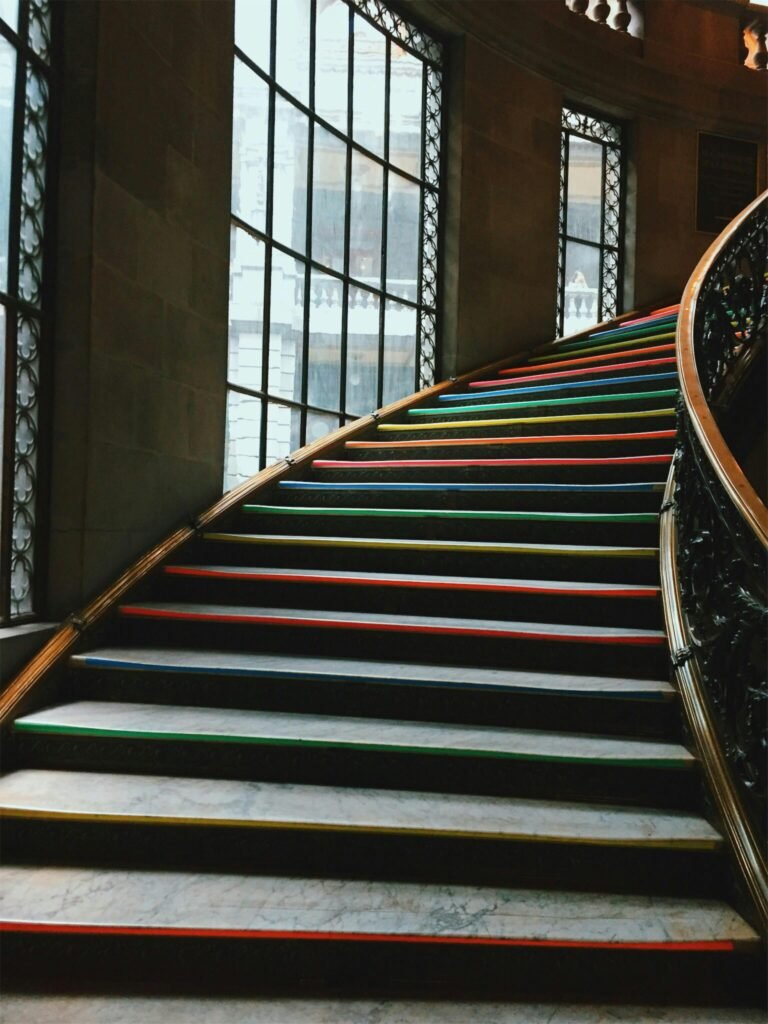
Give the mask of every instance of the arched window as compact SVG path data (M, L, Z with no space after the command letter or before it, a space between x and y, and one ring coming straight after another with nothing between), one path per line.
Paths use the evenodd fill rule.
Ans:
M434 381L437 339L437 283L442 63L442 46L375 0L236 0L226 486L230 486L348 421Z
M0 0L0 394L4 411L0 422L3 456L0 484L0 623L32 617L36 609L36 527L38 516L40 460L40 376L45 357L44 223L46 214L46 167L50 84L51 4L46 0Z

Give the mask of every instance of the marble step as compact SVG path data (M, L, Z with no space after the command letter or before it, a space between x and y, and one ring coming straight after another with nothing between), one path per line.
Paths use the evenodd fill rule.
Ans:
M593 433L597 430L641 431L675 429L675 410L673 406L660 405L656 408L636 410L586 413L570 412L541 415L530 414L519 416L491 415L487 418L420 420L403 418L377 424L373 437L388 439L393 436L396 441L405 435L409 438L455 436L456 430L476 438L502 434L509 437L523 437L537 435L545 437L560 435L564 431L578 439L581 435Z
M376 532L391 534L394 529L336 532L331 519L328 532L320 532L321 519L312 531L280 532L221 531L203 533L191 551L194 561L208 564L273 565L285 568L316 568L361 571L385 571L498 577L501 570L517 577L581 581L587 576L597 582L650 585L658 585L658 555L657 538L636 544L618 543L543 543L531 541L431 539L427 536L413 536L414 530L404 529L405 537L377 536Z
M673 443L676 436L676 429L650 431L638 431L630 433L583 433L485 436L456 436L444 438L431 437L402 440L383 439L372 441L347 441L344 449L352 451L377 450L391 450L438 447L447 448L453 447L532 446L565 445L576 448L583 445L609 445L616 448L620 445L629 451L633 444L650 444L657 447Z
M467 385L471 389L478 389L522 383L529 383L573 379L596 379L605 374L631 374L639 370L650 371L657 371L661 368L667 369L676 366L677 359L669 351L673 346L661 346L665 353L652 354L652 358L647 358L648 352L641 351L640 355L646 357L614 362L599 356L593 358L598 361L586 366L582 365L574 368L560 368L556 370L538 370L530 366L523 368L518 377L513 370L499 371L504 375L484 380L473 380Z
M661 481L648 480L622 484L545 482L531 483L511 482L501 483L468 481L393 481L390 476L383 480L361 480L359 476L347 481L317 479L281 481L271 494L282 504L317 505L335 504L360 507L371 505L397 507L508 510L596 511L601 513L637 511L658 513L665 484Z
M516 759L565 763L588 763L606 766L661 767L683 770L693 768L696 758L684 747L678 744L484 727L465 727L435 723L419 723L360 718L304 715L219 708L206 708L107 702L74 702L27 714L14 723L15 732L80 736L135 737L194 742L333 747L337 749L379 750Z
M389 506L373 502L357 506L343 502L333 505L282 503L245 504L231 523L234 530L246 533L341 535L355 537L456 542L522 542L557 544L560 540L572 545L658 546L659 513L629 507L624 512L517 509L503 509Z
M503 377L519 374L537 373L569 367L582 367L597 366L621 360L629 362L649 356L674 356L675 350L675 342L667 342L659 345L624 349L615 354L607 353L595 355L576 356L562 361L558 361L556 366L539 365L535 362L529 362L506 368L498 371L499 375Z
M87 995L48 995L25 992L6 992L3 999L8 1021L17 1024L413 1024L764 1024L766 1018L761 1010L729 1006L722 1008L638 1005L543 1004L464 1000L446 1001L425 998L405 1001L396 999L305 998L227 997L204 994L196 998L168 995L149 995L139 990L135 994Z
M579 624L595 624L659 629L662 625L660 590L657 586L453 575L351 571L328 569L230 565L188 564L164 566L162 583L155 596L170 600L243 604L256 599L274 606L290 606L300 592L302 606L343 609L349 601L349 588L354 588L354 607L360 611L401 613L404 600L413 614L464 616L503 619L554 620Z
M483 456L458 458L417 458L333 459L315 459L312 463L313 470L353 470L364 471L388 469L440 469L449 474L452 469L474 468L490 470L512 467L522 470L531 469L555 469L561 467L572 467L576 469L592 468L596 469L615 468L628 470L636 467L661 466L669 467L672 457L670 453L648 455L561 457L553 456L547 458L521 457L488 458Z
M668 323L660 322L654 325L643 326L619 327L594 333L588 337L571 341L566 340L557 344L555 354L582 352L586 354L600 350L607 344L626 344L631 343L638 347L646 347L650 345L674 340L676 321L671 318Z
M561 345L547 352L543 352L530 358L527 364L539 366L550 366L575 357L609 353L616 355L628 350L644 350L664 344L674 343L676 331L665 328L645 337L631 337L629 332L623 335L618 334L611 338L594 338L592 342L583 345L579 348L577 344Z
M497 883L502 880L540 887L562 886L684 895L713 895L719 884L723 839L701 816L687 811L471 793L452 793L187 776L20 768L0 779L0 812L3 822L4 861L55 855L57 861L135 863L235 870L247 862L249 870L294 875L317 871L384 879L401 878Z
M428 664L403 661L403 653L390 645L381 660L304 655L271 651L251 653L224 648L169 647L166 639L152 644L103 647L71 657L68 691L74 698L175 704L294 711L465 724L474 724L625 736L629 735L679 741L680 727L673 688L661 675L652 680L574 672L574 664L564 672L452 665L439 658Z
M588 396L579 395L565 396L541 395L536 398L513 400L499 400L499 395L491 401L479 403L459 403L442 406L421 405L408 411L408 418L463 416L484 416L497 410L513 410L534 409L564 411L569 409L575 412L581 407L583 411L596 407L598 411L604 405L627 406L637 409L650 409L675 400L678 393L677 387L661 387L648 390L623 390L607 393L598 393Z
M697 801L697 782L691 771L696 761L685 747L675 743L545 731L252 710L100 701L75 701L21 717L14 726L18 765L36 768L49 767L118 772L146 762L162 772L268 781L523 796L689 808Z
M439 403L468 402L483 402L487 399L494 401L501 396L524 399L536 395L556 395L570 393L591 397L593 392L608 390L641 391L647 389L651 391L671 386L671 382L677 380L677 369L626 375L613 373L606 376L592 375L586 378L533 383L527 385L502 386L506 382L488 389L470 388L454 391L439 396Z

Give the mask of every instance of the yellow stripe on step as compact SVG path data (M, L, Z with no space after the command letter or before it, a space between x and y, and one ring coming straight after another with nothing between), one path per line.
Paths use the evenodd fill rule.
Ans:
M448 421L409 423L379 424L377 430L386 432L433 430L449 430L488 426L497 427L527 424L598 421L646 418L665 416L674 417L675 408L666 408L630 412L540 416L534 417L498 418L485 420L479 419L464 421ZM578 433L573 438L578 441Z
M274 546L299 546L417 551L510 554L526 554L547 556L629 558L655 558L658 554L658 548L593 546L585 545L560 545L441 541L379 538L335 537L292 535L270 535L227 533L205 533L203 537L206 541L259 544Z
M165 826L193 826L209 828L239 828L288 831L311 831L339 833L405 835L521 842L540 842L597 846L702 850L715 850L721 847L722 839L700 839L672 838L651 839L616 837L581 836L576 833L564 834L498 832L462 829L440 829L419 827L385 826L303 821L284 821L232 818L209 818L186 816L140 815L99 812L92 813L42 810L22 808L9 808L0 810L0 818L27 820L48 820Z

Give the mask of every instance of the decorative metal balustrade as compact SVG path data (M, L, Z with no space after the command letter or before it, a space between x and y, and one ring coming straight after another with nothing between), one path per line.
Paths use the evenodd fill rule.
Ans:
M727 769L728 780L713 774L716 801L737 848L741 843L744 874L763 875L749 885L765 912L766 878L759 850L747 848L764 830L768 777L766 758L768 743L768 512L732 453L728 423L747 417L754 440L764 439L767 426L764 387L751 391L758 396L735 415L734 403L739 401L750 373L761 374L768 327L768 192L728 228L705 255L686 291L678 337L682 395L679 408L678 446L667 496L674 494L675 537L670 546L678 593L672 597L664 592L670 626L670 601L678 613L679 629L670 628L680 687L700 688L704 706L699 746L711 743Z

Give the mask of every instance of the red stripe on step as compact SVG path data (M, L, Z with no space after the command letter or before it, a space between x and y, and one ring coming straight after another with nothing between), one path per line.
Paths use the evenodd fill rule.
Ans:
M346 442L345 447L352 449L377 449L474 445L480 446L498 444L535 444L646 440L671 439L676 437L676 429L658 431L609 434L585 434L543 435L512 437L479 437L469 438L423 439L413 441L369 442Z
M673 356L655 359L636 361L628 363L618 363L601 366L598 371L589 367L558 372L536 374L532 376L510 377L480 381L471 381L468 387L491 387L519 382L525 382L582 376L596 372L606 372L620 370L633 370L637 368L674 364L677 359Z
M651 323L660 318L668 315L672 313L678 313L680 308L680 304L675 304L655 311L646 317L621 321L617 326L622 328L630 326L641 325L647 323Z
M27 922L0 922L0 932L12 933L102 935L260 940L265 941L283 940L349 942L377 942L446 945L470 945L551 948L617 949L638 951L733 952L736 944L728 940L699 941L633 942L542 939L523 939L477 936L461 936L372 933L204 928L103 925L57 925Z
M659 646L665 642L665 637L579 635L543 633L534 631L498 630L469 627L372 622L364 622L340 618L335 620L296 617L241 615L199 612L182 612L159 609L145 609L138 606L124 606L119 610L122 615L131 617L183 621L203 621L234 624L258 624L288 626L305 626L313 628L342 628L351 630L461 636L476 636L492 638L508 638L562 642L629 645L634 646Z
M659 594L659 588L636 589L626 588L608 590L580 588L537 587L507 584L488 584L472 582L463 582L411 580L391 580L379 577L370 578L353 576L329 577L304 573L287 576L274 573L236 573L219 570L203 570L194 568L166 566L164 572L171 575L234 580L246 580L253 579L272 582L367 585L413 588L505 592L526 594L559 595L583 597L654 598Z
M674 342L656 346L644 348L630 349L623 352L614 352L553 362L545 361L538 364L528 364L499 371L500 375L508 375L517 373L530 374L536 373L547 367L557 366L557 368L580 365L587 365L621 359L630 359L636 355L643 355L662 352L674 352L675 348Z
M621 457L518 459L463 459L363 460L358 461L340 460L314 460L312 464L315 469L344 469L363 470L391 468L468 467L476 466L480 467L509 466L525 467L574 466L645 465L671 463L672 454Z

